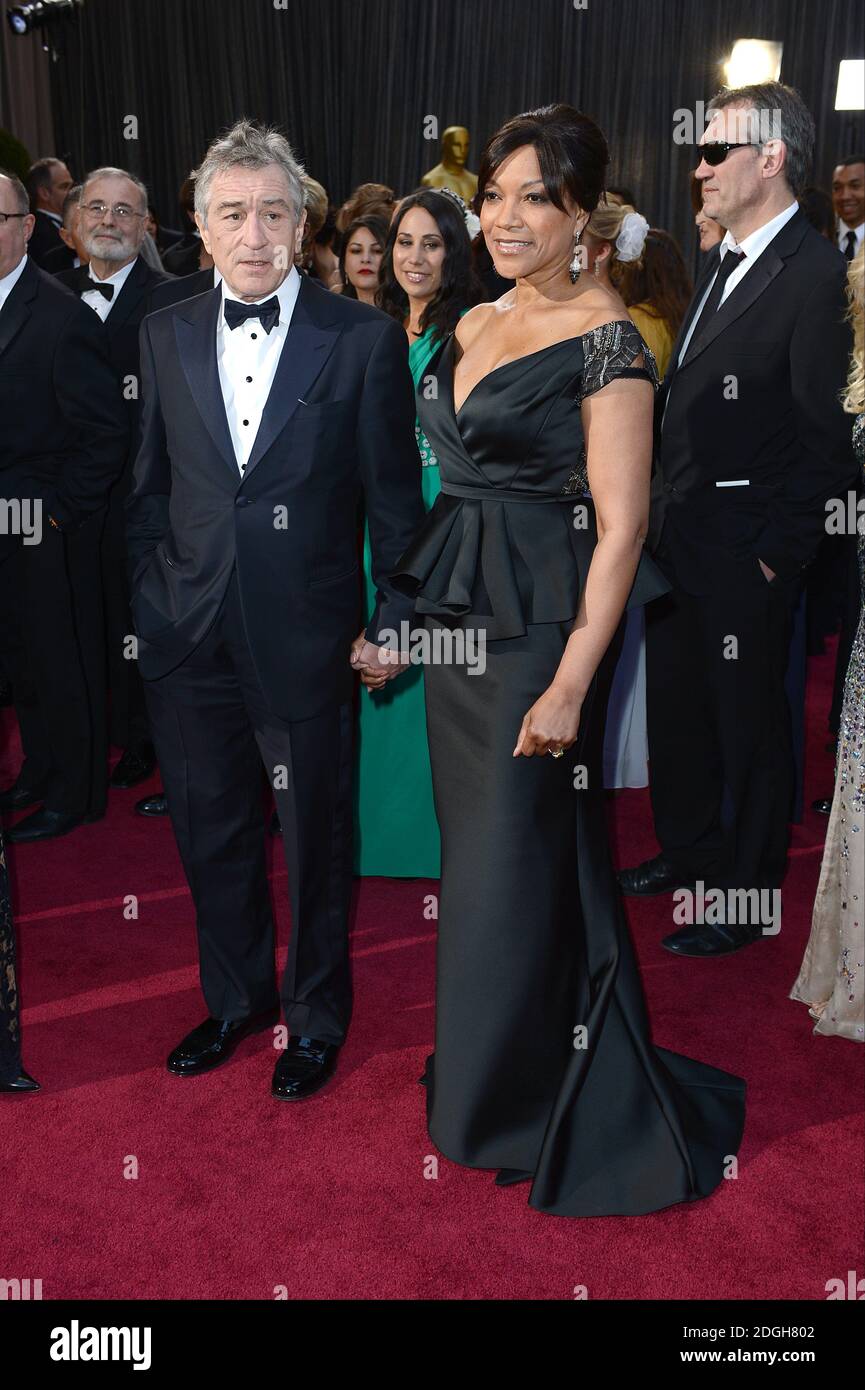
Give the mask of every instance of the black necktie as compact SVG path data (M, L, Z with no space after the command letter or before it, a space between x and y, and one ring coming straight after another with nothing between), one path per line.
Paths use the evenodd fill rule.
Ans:
M844 253L846 260L850 261L854 258L856 247L856 233L853 229L847 231Z
M721 261L714 283L696 322L689 343L686 355L683 361L687 361L694 351L701 335L718 309L726 282L744 258L745 252L730 249L727 250Z
M240 324L249 319L255 318L259 319L262 327L267 335L279 320L280 308L278 299L275 295L263 302L247 304L228 298L224 299L224 316L229 329L233 330Z

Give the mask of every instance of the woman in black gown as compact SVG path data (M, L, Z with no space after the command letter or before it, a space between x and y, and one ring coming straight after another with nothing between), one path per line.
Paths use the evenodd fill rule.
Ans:
M18 1001L15 950L10 893L5 861L2 831L0 829L0 1093L19 1093L39 1090L38 1083L23 1070L21 1063Z
M478 212L497 272L517 283L502 299L466 314L431 366L417 402L423 427L441 463L442 490L394 580L415 598L429 628L465 628L486 636L486 668L482 675L458 664L430 664L426 672L427 715L436 809L442 833L435 1049L425 1073L429 1135L445 1157L470 1167L499 1169L498 1184L531 1180L530 1206L566 1216L635 1215L705 1196L718 1185L741 1140L745 1085L739 1078L652 1045L638 971L610 861L605 824L601 752L610 667L625 606L645 602L667 588L642 548L648 510L654 361L618 298L580 272L579 236L601 193L608 156L604 137L591 120L561 104L514 118L488 143L480 164Z

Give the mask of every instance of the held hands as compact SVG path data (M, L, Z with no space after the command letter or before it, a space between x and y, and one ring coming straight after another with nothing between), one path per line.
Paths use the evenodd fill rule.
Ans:
M574 744L578 735L582 700L571 691L553 682L524 716L513 755L529 757L568 748Z
M408 667L409 663L408 658L392 652L387 648L377 646L367 640L363 629L351 645L350 664L360 675L362 684L369 690L378 690Z

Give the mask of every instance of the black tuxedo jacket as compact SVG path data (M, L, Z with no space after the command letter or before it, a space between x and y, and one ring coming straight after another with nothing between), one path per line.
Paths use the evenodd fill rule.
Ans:
M163 282L152 287L149 296L147 312L155 312L214 289L214 269L206 269L189 275L164 277Z
M44 526L52 514L62 527L76 525L105 504L110 487L121 470L128 443L128 422L109 357L105 330L92 310L30 261L0 310L0 497L42 500Z
M112 306L104 325L109 354L117 376L122 398L128 414L130 434L130 446L125 467L113 490L113 497L125 497L131 488L133 467L138 444L141 394L139 348L140 322L150 310L150 294L157 286L173 283L171 277L150 267L139 255ZM79 267L56 276L57 280L80 296L94 284L86 267Z
M35 213L35 226L28 243L28 254L33 261L42 268L44 259L48 252L56 250L60 248L65 251L70 250L65 245L61 237L56 223L49 215L38 209ZM74 259L74 253L69 251L70 265Z
M181 663L212 626L235 565L251 651L264 692L276 714L292 720L305 719L351 697L350 643L359 630L358 501L364 493L378 602L367 630L370 640L412 618L413 602L395 591L388 578L422 522L421 465L415 439L415 404L404 330L378 310L324 290L304 276L254 447L242 479L236 462L222 398L216 356L216 328L222 302L221 287L146 317L141 332L143 404L142 437L128 509L127 542L132 578L132 610L139 639L139 668L146 679L156 679Z
M713 593L747 570L752 581L764 581L758 559L784 579L793 579L807 566L825 532L825 502L855 486L850 421L839 404L852 341L846 318L846 264L841 254L797 212L773 239L690 346L687 362L676 367L682 342L720 259L719 247L710 252L674 349L656 404L656 469L653 481L649 545L660 545L681 586L691 593Z
M41 259L40 268L57 277L62 273L75 270L75 253L61 241L59 245L47 251Z

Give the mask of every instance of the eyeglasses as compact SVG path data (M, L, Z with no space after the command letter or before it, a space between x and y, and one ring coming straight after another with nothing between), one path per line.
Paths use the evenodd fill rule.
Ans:
M10 218L23 218L29 215L28 213L17 212L15 213L0 213L0 227L4 226Z
M119 204L112 206L102 203L81 204L81 211L85 212L92 218L99 220L103 219L109 211L113 214L114 218L121 223L126 222L133 218L143 218L147 214L139 212L124 204Z
M743 148L762 148L758 142L742 142L738 143L724 142L711 142L697 147L703 159L712 167L716 167L725 161L729 153L733 150Z

